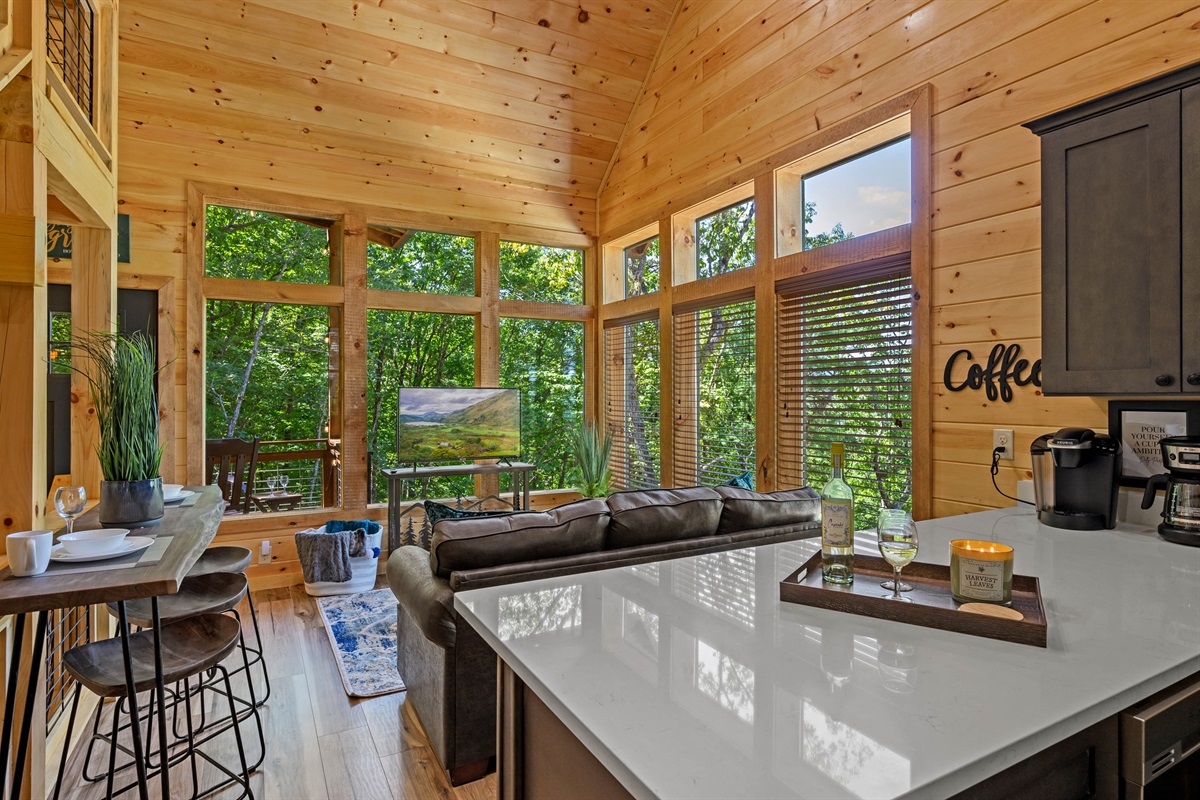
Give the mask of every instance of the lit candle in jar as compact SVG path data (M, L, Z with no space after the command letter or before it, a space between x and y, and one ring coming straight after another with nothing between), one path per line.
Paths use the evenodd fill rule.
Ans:
M992 542L962 539L950 541L951 554L950 573L952 597L960 603L975 602L985 602L1010 605L1012 597L1013 547Z

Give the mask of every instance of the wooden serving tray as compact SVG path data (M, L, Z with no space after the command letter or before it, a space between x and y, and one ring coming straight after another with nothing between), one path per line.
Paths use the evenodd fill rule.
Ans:
M913 602L905 603L885 599L891 593L879 586L880 582L892 578L894 569L881 558L855 554L854 559L855 583L846 586L827 583L822 580L821 555L819 551L806 563L780 583L780 600L866 616L1046 648L1047 624L1037 577L1014 575L1011 607L1025 616L1023 620L1012 620L957 610L960 605L950 594L950 567L912 561L903 571L901 581L912 586L913 591L902 593Z

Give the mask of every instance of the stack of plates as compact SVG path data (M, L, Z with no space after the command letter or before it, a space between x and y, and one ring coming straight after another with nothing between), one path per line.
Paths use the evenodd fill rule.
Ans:
M163 489L164 503L171 504L180 502L188 497L192 496L194 492L184 489L183 485L177 484L169 484L163 483Z

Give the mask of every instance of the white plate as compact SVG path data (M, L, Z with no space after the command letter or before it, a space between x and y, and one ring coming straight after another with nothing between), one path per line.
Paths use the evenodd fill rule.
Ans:
M149 547L155 540L149 537L139 537L129 536L124 541L122 547L112 552L99 555L71 555L66 553L61 544L56 544L52 549L50 560L61 563L79 563L110 559L115 557L124 556L139 552Z
M172 504L183 500L195 494L195 492L188 490L182 490L176 495L168 498L164 498L164 504Z

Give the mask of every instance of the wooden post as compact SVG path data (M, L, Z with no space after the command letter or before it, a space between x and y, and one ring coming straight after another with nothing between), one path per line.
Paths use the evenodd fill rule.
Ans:
M475 279L476 293L481 299L481 309L475 331L475 382L477 387L498 387L500 378L499 367L499 235L492 232L481 232L476 236L475 259ZM498 493L498 475L483 475L475 478L475 492L480 499Z
M774 183L771 172L758 175L755 181L756 249L755 283L756 347L755 369L756 373L756 451L757 465L756 488L761 492L773 491L776 487L776 410L775 307L775 294L773 262L774 230Z
M116 330L116 232L106 229L76 225L72 227L71 291L71 310L72 336L101 331L110 332ZM71 460L73 485L83 485L90 498L98 498L102 477L97 451L99 427L89 382L84 375L72 374L71 399ZM89 370L87 362L74 362L76 366Z
M365 510L367 501L367 484L372 476L368 475L366 420L367 332L367 220L359 214L345 216L343 227L342 266L342 280L344 288L344 310L342 322L342 431L341 460L342 474L357 476L352 480L343 480L342 499L344 507Z

